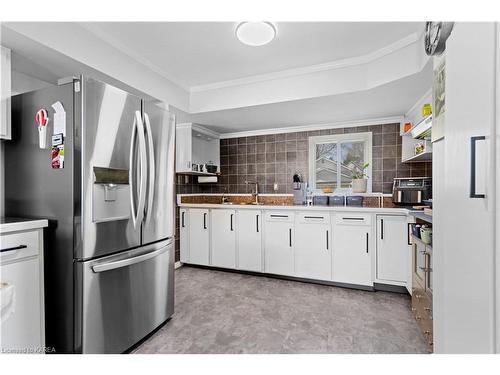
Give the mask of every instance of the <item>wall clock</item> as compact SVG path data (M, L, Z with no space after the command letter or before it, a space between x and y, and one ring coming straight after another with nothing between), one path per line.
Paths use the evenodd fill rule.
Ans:
M446 41L450 34L453 28L454 22L426 22L425 35L424 42L425 40L425 50L427 55L431 56L436 55L440 55L445 49Z

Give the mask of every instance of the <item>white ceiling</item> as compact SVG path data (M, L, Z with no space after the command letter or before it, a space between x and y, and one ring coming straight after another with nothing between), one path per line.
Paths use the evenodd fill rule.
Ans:
M164 72L166 76L185 88L241 78L324 63L371 53L414 33L423 31L423 23L411 22L277 22L277 37L268 45L257 47L247 46L239 42L235 36L236 22L168 22L126 23L106 22L104 23L82 23L82 25L107 40L115 46L132 54L158 71Z
M227 133L297 126L326 124L347 121L365 120L383 117L400 116L407 112L430 88L432 79L432 62L429 62L420 73L368 90L346 94L248 107L197 114L179 114L177 119L181 122L193 122L206 125L212 129L221 133Z

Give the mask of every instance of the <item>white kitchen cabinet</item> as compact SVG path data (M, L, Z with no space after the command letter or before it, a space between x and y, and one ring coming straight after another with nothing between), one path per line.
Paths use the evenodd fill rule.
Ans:
M43 353L43 348L45 344L44 292L43 256L43 229L7 232L1 227L0 280L1 303L0 344L2 352L7 353ZM47 226L46 220L39 226Z
M193 209L189 209L189 258L188 263L203 265L210 265L210 233L209 229L210 225L210 213L208 209Z
M407 274L410 250L408 249L407 220L407 216L377 215L377 246L376 269L376 281L382 283L395 285L406 286Z
M186 208L181 208L179 212L180 218L180 258L180 262L189 262L189 210L185 209Z
M11 139L11 53L10 49L0 46L0 139Z
M205 164L210 162L218 167L218 172L220 172L220 138L219 134L196 124L188 123L184 123L176 125L176 173L195 174L211 174L207 173L202 173L193 170L193 164Z
M262 212L258 210L237 210L237 235L238 269L250 271L261 272L262 270Z
M333 244L332 267L332 280L336 282L358 285L369 286L373 286L372 267L372 253L374 252L371 215L351 213L344 213L340 212L333 215Z
M294 274L294 213L287 211L268 211L265 216L264 249L265 256L264 269L266 273L290 276Z
M295 247L294 251L295 259L295 276L300 277L321 280L330 280L332 271L331 266L331 254L332 248L330 218L329 213L323 212L312 212L308 213L301 213L296 215L295 228Z
M235 220L236 214L236 210L220 209L211 210L211 265L216 267L231 268L236 268L236 225Z

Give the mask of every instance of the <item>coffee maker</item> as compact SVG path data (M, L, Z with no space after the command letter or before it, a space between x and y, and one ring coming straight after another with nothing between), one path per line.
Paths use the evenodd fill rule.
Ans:
M303 182L300 173L296 172L293 176L293 188L294 200L294 204L299 205L304 205L306 202L307 183Z

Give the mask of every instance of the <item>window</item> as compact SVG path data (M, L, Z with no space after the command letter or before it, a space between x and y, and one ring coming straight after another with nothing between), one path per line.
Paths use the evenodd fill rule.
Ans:
M318 136L309 138L309 170L310 182L313 189L318 189L331 188L335 190L339 188L346 189L351 187L352 173L361 168L363 164L368 163L370 164L365 172L368 177L368 184L367 191L371 192L372 132L356 133L336 135Z

